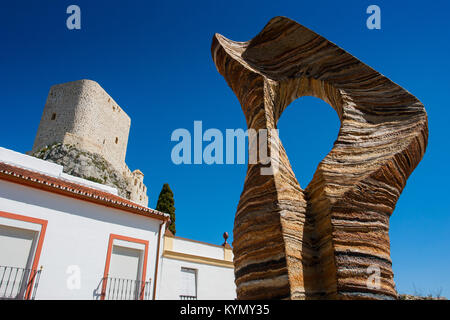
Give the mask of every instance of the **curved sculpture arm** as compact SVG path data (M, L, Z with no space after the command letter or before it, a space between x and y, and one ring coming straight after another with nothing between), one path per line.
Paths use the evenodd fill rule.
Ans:
M256 37L246 42L234 42L218 34L214 35L211 51L218 72L222 74L240 101L249 129L276 129L278 120L286 107L300 96L310 95L323 99L335 109L341 121L340 131L332 149L319 165L310 184L303 190L297 182L284 149L277 137L268 137L276 140L279 153L276 161L279 170L272 175L260 175L261 163L249 164L246 178L236 214L233 245L237 294L240 299L257 299L276 298L307 299L396 298L394 286L389 244L389 219L409 176L423 157L427 143L428 133L426 112L421 102L404 89L320 35L285 17L277 17L272 19ZM371 270L378 272L378 282L372 283Z

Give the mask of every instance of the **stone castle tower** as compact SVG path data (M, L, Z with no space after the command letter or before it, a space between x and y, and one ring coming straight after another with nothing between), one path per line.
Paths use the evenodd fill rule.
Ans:
M131 121L129 117L122 109L97 82L90 80L80 80L52 86L48 95L33 147L30 154L62 165L68 173L98 182L117 187L120 195L144 206L148 205L147 189L143 183L144 176L140 170L131 171L125 163L126 152Z

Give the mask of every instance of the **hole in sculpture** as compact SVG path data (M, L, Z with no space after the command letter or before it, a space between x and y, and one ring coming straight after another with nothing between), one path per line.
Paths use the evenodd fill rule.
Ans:
M318 165L332 149L339 132L340 126L340 121L336 112L329 104L318 98L309 96L305 96L294 101L285 109L278 122L279 136L286 152L293 171L302 189L305 189L313 177Z

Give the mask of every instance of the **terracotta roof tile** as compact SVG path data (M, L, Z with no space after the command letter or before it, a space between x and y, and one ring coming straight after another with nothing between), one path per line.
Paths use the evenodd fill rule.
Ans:
M6 180L17 183L26 185L40 189L72 197L123 210L156 219L169 221L169 215L150 208L144 207L124 198L102 191L81 185L59 178L53 177L37 172L18 167L8 164L0 162L0 179Z

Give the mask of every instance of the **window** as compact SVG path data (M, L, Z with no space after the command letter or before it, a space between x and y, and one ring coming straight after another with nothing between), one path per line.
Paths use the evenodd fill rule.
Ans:
M33 283L37 288L39 275L38 264L47 225L47 221L39 219L8 213L0 211L0 299L34 299Z
M115 142L117 145L118 141L118 137L115 138Z
M6 266L25 269L30 267L30 263L32 259L32 251L36 244L38 231L36 231L0 225L0 266Z
M111 234L109 242L106 262L102 286L101 299L145 299L149 297L150 283L145 281L148 249L148 241L117 235Z
M51 117L51 120L55 120L56 118L56 113L53 113Z
M2 280L0 283L0 297L14 299L23 297L25 293L26 287L24 283L30 274L30 267L33 257L34 249L36 245L38 232L36 231L29 230L0 225L0 277Z
M197 298L197 270L195 269L186 268L182 267L181 270L181 278L180 299L183 300L196 300Z
M138 249L131 248L115 245L113 247L111 258L110 267L108 275L109 277L125 279L130 280L140 280L142 265L142 261L143 251Z

